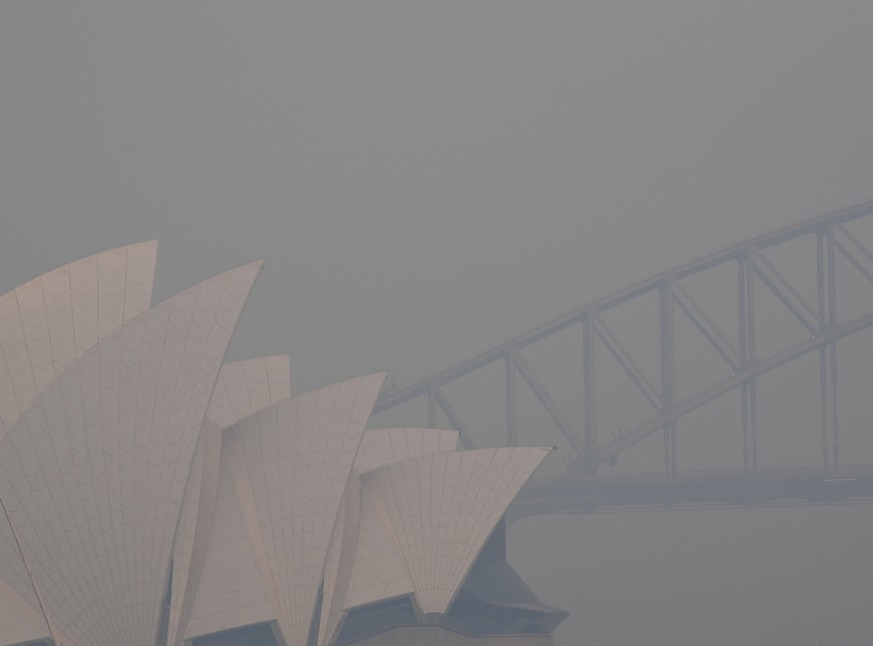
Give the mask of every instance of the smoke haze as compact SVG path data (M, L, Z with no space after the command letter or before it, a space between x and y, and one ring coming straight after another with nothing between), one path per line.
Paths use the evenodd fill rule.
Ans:
M460 361L589 301L723 246L873 197L872 3L856 0L684 1L345 3L97 2L8 2L0 5L0 276L2 293L62 263L114 246L155 238L160 240L156 299L256 257L267 261L228 352L229 359L290 352L293 392L386 368L400 387ZM871 508L850 507L667 512L526 519L509 528L510 560L545 602L572 612L556 635L559 646L640 646L869 644L873 623L869 610ZM648 471L663 465L657 440L637 460ZM869 432L869 410L842 417L846 426ZM792 402L788 389L765 414L775 420ZM693 449L703 462L719 462L704 443ZM851 386L863 399L870 383L858 376ZM853 461L873 465L871 451Z

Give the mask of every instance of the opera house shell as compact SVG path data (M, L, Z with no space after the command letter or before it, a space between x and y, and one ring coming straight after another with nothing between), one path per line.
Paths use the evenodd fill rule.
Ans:
M276 356L223 364L226 348L260 266L258 261L215 276L154 306L151 302L157 244L152 242L111 250L64 266L0 296L0 646L32 644L62 646L230 646L433 645L544 646L566 613L542 604L505 561L503 514L515 495L548 453L544 448L496 448L458 451L456 431L412 428L367 429L368 419L382 387L384 374L368 375L291 397L288 357Z

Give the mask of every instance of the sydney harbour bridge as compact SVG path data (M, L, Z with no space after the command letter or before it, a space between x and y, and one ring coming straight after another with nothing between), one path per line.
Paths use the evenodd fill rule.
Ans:
M516 517L534 514L697 507L871 503L873 494L873 393L857 366L873 363L873 353L865 361L862 350L873 343L863 335L873 327L873 206L870 202L749 239L695 261L672 269L557 318L419 382L384 392L376 407L376 414L413 416L427 425L456 428L467 446L531 444L550 437L560 450L552 468L523 491L511 513ZM619 468L627 456L655 456L659 468ZM480 437L466 429L499 429L499 435Z

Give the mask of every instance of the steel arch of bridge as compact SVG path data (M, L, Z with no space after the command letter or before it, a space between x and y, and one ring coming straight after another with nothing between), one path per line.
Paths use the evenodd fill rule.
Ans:
M840 468L840 445L836 400L837 340L873 326L873 298L867 311L843 321L837 317L837 258L844 258L873 286L873 251L852 229L854 222L868 219L873 224L873 201L757 237L665 272L538 327L466 361L412 385L382 394L374 412L384 412L421 397L427 400L429 426L436 425L438 411L460 432L467 446L475 445L446 393L445 386L489 366L501 365L505 373L506 441L510 446L518 443L518 389L525 384L568 444L572 460L583 473L592 474L603 464L614 462L620 453L656 432L663 433L666 474L676 474L676 427L679 419L723 394L735 390L740 392L744 471L749 474L758 473L758 377L808 353L818 352L821 416L821 468L834 471ZM570 420L524 357L526 352L558 332L578 327L582 353L581 420ZM597 426L595 389L598 375L594 362L595 343L605 348L653 411L641 424L601 444ZM605 315L621 305L652 296L658 297L657 325L660 330L658 375L655 381L648 376L605 320ZM674 316L680 310L710 346L730 368L730 376L687 396L678 395L676 385L676 347L683 340L677 337ZM738 324L738 334L728 334L682 283L718 266L735 272L736 301L733 314ZM805 338L787 348L767 355L757 348L755 290L764 290L776 298L807 333ZM781 246L804 237L814 239L816 271L814 290L799 290L767 256Z

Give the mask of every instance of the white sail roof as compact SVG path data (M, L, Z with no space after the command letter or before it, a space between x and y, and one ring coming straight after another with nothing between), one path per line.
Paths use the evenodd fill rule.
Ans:
M274 602L273 583L268 571L263 571L258 558L258 544L264 545L257 527L253 533L246 521L245 510L237 491L228 461L234 457L232 452L222 452L213 522L196 582L196 592L184 628L185 640L221 631L268 621L275 621L278 617L278 608Z
M254 502L263 531L267 556L274 574L280 610L279 624L290 646L304 645L310 628L329 544L340 504L363 432L385 378L384 372L331 385L277 404L233 427L228 433L238 435L244 448Z
M383 428L381 429L368 429L364 434L355 462L355 471L360 474L367 472L391 463L414 457L449 451L457 451L459 435L458 431L454 430L427 428Z
M251 263L205 281L150 308L156 242L110 250L62 267L0 297L0 646L48 641L65 646L153 646L162 620L167 620L167 646L227 629L270 621L288 646L305 646L314 619L319 623L319 645L333 643L349 609L412 593L423 613L445 612L508 503L547 453L545 449L487 449L457 453L458 432L418 428L364 430L386 375L377 374L349 380L291 398L287 355L220 364L261 262ZM321 616L314 617L319 588L323 590ZM172 580L169 609L163 609L169 576Z
M4 582L0 580L0 636L4 644L23 644L52 639L46 620L40 611L35 609L32 604L22 598L17 592Z
M2 611L0 618L0 644L13 644L28 640L17 638L22 634L33 635L32 640L49 639L51 635L30 576L20 551L16 537L8 521L4 510L0 514L0 607Z
M65 635L68 642L85 646L149 645L153 643L181 500L199 431L228 341L260 266L259 261L222 274L195 286L142 313L126 320L123 294L103 322L98 311L96 334L85 338L100 342L83 354L53 381L11 427L0 445L0 492L52 628ZM118 329L100 338L114 324Z
M494 448L435 454L395 463L363 475L364 486L374 484L379 491L415 589L415 596L422 613L445 613L486 541L513 498L548 453L548 448Z
M351 577L347 591L342 601L342 609L347 610L383 600L413 593L415 588L398 543L393 534L384 501L375 485L371 482L365 482L362 488L361 497L361 519L358 540Z
M381 544L375 537L384 532L379 521L372 518L370 510L362 510L361 486L354 478L353 486L344 497L328 553L324 577L324 591L319 628L319 644L328 644L340 624L343 610L349 608L349 593L357 605L379 599L379 590L372 584L372 580L408 580L398 556L389 563L385 563L386 551L392 553L397 550L390 541ZM360 474L397 461L443 451L454 451L458 445L458 431L429 428L379 428L365 430L354 464L355 473ZM396 562L401 564L400 570L391 567ZM373 572L374 568L383 568L378 575ZM369 590L369 595L360 593L363 588ZM360 535L366 539L361 543Z
M357 546L359 538L361 506L360 502L361 492L360 478L353 474L349 479L338 512L333 534L329 546L324 569L322 603L319 621L318 645L327 644L342 617L342 602L349 584Z
M79 359L101 339L113 332L124 322L146 310L150 306L157 247L157 242L151 241L110 250L67 264L32 280L0 297L0 442L5 436L6 432L61 373ZM15 608L11 615L28 625L24 632L32 635L42 631L41 639L51 636L35 589L18 545L18 541L4 510L0 514L0 580L11 588L5 594L4 608ZM21 631L4 620L0 634L0 644L17 643Z
M353 607L412 592L412 585L396 543L384 525L385 512L381 510L381 500L373 494L372 487L362 487L354 477L350 483L355 485L345 494L328 555L324 579L324 592L319 634L320 645L332 642L343 615L343 611ZM365 430L354 464L355 471L360 474L400 460L457 449L458 432L453 430L422 428L386 428Z
M212 583L200 587L202 571L209 559L215 560L214 551L229 549L216 547L218 538L211 540L214 517L235 514L235 505L240 505L237 495L225 486L219 496L219 478L229 481L227 456L221 452L222 430L276 402L290 397L289 360L287 354L234 362L223 365L214 389L187 486L174 548L173 583L168 631L168 645L181 644L186 635L197 636L214 631L202 620L189 627L189 621L199 595L216 593L219 589ZM217 629L245 624L246 617L239 613L214 618Z
M35 279L0 297L0 438L43 391L55 380L58 375L102 339L150 306L157 244L153 241L106 251L63 266Z
M276 355L232 362L223 366L216 383L206 416L219 428L223 430L273 404L290 397L290 371L288 355Z

